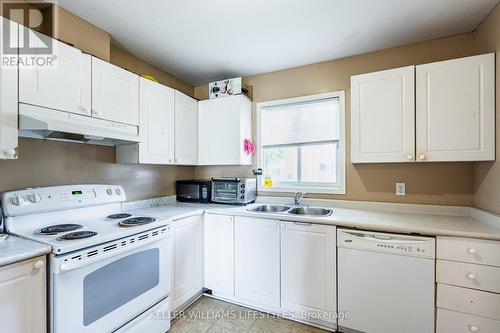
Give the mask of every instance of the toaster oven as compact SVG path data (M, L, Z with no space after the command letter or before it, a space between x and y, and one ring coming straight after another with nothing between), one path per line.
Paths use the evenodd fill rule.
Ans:
M253 202L256 200L257 192L256 184L257 186L256 178L212 178L212 202L232 204L248 204Z

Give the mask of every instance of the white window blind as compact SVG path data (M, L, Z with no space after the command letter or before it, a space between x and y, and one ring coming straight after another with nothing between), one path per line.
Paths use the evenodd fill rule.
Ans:
M263 146L284 145L333 141L338 141L340 136L339 120L340 106L338 97L329 99L314 101L303 103L298 103L265 107L262 110L261 127L261 143Z

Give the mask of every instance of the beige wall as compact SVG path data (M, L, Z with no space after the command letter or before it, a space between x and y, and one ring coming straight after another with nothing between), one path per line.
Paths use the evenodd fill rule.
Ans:
M496 213L500 213L500 160L495 162L483 162L475 164L475 187L476 191L475 200L475 205L480 208L488 210ZM500 4L496 8L482 24L476 32L477 43L481 53L493 52L497 52L496 59L496 102L497 116L496 120L497 130L496 152L497 159L500 158L500 137L498 134L500 131L500 118L499 114L500 102L500 55L497 53L500 52Z
M115 164L115 148L111 147L20 138L19 155L19 160L0 160L0 193L5 191L30 187L71 184L94 183L123 185L128 199L140 199L175 194L175 180L180 179L192 179L194 175L192 167L119 164Z
M121 67L140 75L144 75L146 74L153 75L160 83L178 90L190 96L194 97L194 87L174 77L168 73L157 68L145 62L126 51L119 48L111 44L111 57L110 62Z
M110 34L60 7L55 5L44 10L44 32L52 37L65 42L83 51L106 61L110 61Z
M357 74L387 69L414 64L420 64L478 54L473 33L419 43L347 58L299 67L245 78L246 83L253 86L254 110L256 102L300 96L338 90L346 90L347 187L347 195L315 195L315 197L324 197L336 199L367 200L390 202L400 202L455 205L472 205L474 201L474 168L472 163L387 164L353 165L350 162L350 76ZM220 175L233 176L251 175L252 167L197 167L194 174L200 178ZM407 195L403 197L395 196L395 182L405 182ZM207 98L208 93L207 86L195 87L195 97L201 99Z

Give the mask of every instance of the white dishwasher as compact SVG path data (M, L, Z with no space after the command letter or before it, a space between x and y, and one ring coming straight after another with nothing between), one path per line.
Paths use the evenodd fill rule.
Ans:
M435 238L406 235L401 235L344 229L338 229L337 235L338 241L338 313L344 316L348 314L349 318L339 319L338 323L340 332L355 333L433 333L435 329Z

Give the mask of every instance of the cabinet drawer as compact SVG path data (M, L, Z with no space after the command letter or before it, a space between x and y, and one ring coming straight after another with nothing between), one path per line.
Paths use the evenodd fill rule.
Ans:
M437 282L447 284L459 286L493 292L500 293L500 268L496 267L450 261L442 260L438 260L436 268Z
M486 318L469 315L444 309L437 308L437 320L436 333L468 333L472 332L491 333L496 333L500 332L500 321Z
M437 237L437 258L471 263L488 265L500 267L500 242L496 241L463 238L445 237Z
M468 289L452 286L442 284L438 284L437 291L437 307L461 312L474 315L500 320L500 295L487 292Z

